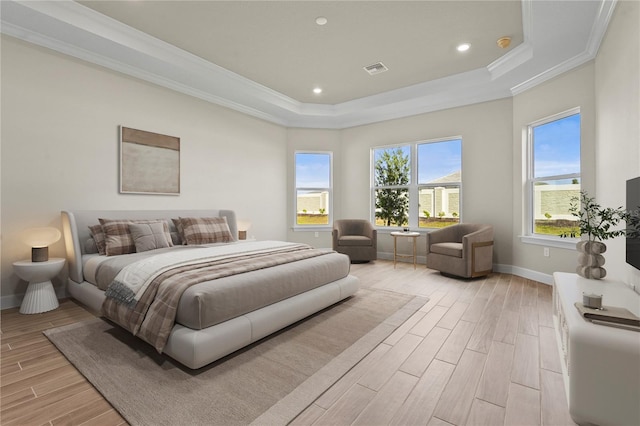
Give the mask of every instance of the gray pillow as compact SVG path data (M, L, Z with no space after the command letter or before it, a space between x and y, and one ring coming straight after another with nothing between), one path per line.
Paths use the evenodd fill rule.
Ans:
M164 223L161 221L158 222L129 224L129 229L135 245L136 252L142 252L161 248L170 247L170 245L167 239L164 227Z

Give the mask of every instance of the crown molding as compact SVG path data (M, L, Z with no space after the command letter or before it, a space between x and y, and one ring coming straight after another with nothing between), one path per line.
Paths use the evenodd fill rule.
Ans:
M561 74L577 67L595 58L605 33L614 11L617 0L603 1L597 3L597 12L593 20L593 24L586 43L584 49L573 56L553 65L525 80L513 86L511 90L514 95L524 92Z
M593 59L596 54L615 7L616 0L599 0L595 2L565 2L560 14L540 12L540 5L548 7L553 3L522 0L524 42L486 67L335 105L303 103L239 75L70 0L41 2L2 0L1 5L1 31L5 34L191 96L287 127L298 127L340 129L513 96ZM558 33L555 45L542 42L552 36L548 31L571 31L571 25L589 26L588 40L570 40Z

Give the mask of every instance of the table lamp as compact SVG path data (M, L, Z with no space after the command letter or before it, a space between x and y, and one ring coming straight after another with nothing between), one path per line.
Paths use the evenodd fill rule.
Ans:
M51 227L40 227L36 228L31 228L26 230L24 236L24 240L28 245L32 247L32 262L44 262L48 260L48 246L56 242L61 238L61 234L58 229Z
M247 231L250 227L251 226L251 222L246 220L239 220L238 223L238 239L241 240L246 240L247 236Z

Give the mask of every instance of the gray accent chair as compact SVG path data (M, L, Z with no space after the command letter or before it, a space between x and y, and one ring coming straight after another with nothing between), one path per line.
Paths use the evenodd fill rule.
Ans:
M457 224L426 233L426 264L427 268L438 270L442 273L467 278L472 278L487 275L492 272L493 260L493 226L484 224Z
M369 221L357 219L345 219L341 220L334 220L332 233L333 245L333 250L348 255L352 262L366 262L377 259L377 231Z

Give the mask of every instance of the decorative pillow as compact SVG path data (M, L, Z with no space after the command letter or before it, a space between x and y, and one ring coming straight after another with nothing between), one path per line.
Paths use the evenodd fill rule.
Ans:
M163 222L163 226L168 243L170 236L168 224L162 220L117 220L105 219L99 218L105 237L105 251L107 256L135 253L137 248L129 230L129 224L134 223L150 223ZM173 246L170 242L168 246Z
M94 254L99 253L97 247L95 240L91 237L90 237L85 241L84 248L84 254Z
M175 244L180 245L185 245L187 244L186 240L184 236L184 232L180 218L176 219L172 219L172 221L177 231L178 239L179 239L179 243L175 243Z
M169 243L167 240L164 225L162 225L167 223L163 221L159 221L152 223L129 223L129 230L132 236L135 246L137 252L142 252L161 248L170 247Z
M92 225L88 227L91 235L96 244L97 252L102 255L106 255L106 248L105 235L102 228L102 224L95 224L97 225Z
M183 241L188 245L193 245L214 243L223 242L229 242L233 240L227 221L225 217L184 218L180 217L180 222L182 226L184 237Z
M182 241L180 236L178 232L176 231L174 232L170 232L171 239L172 245L182 245Z

